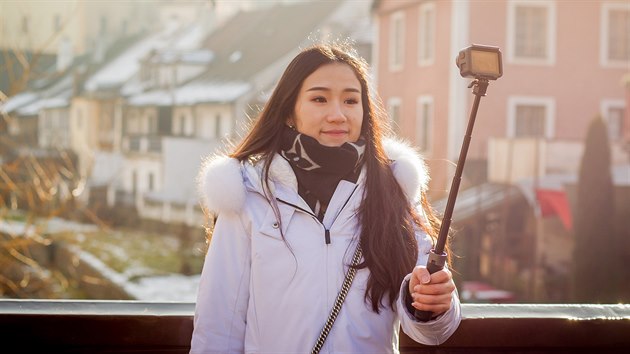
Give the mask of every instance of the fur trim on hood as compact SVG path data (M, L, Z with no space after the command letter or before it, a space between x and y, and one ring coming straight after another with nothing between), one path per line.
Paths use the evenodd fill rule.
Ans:
M215 214L224 211L236 212L240 210L245 202L246 196L246 188L243 173L251 174L252 168L243 169L239 161L224 155L215 155L207 159L203 164L197 179L199 192L202 197L204 205L210 213ZM399 140L387 139L383 141L386 154L393 162L391 166L394 176L410 201L414 202L419 200L421 192L426 191L429 180L428 169L421 156L408 144ZM297 191L297 181L289 163L280 158L274 158L270 168L270 180L279 183L289 186ZM259 178L248 178L253 183L260 183Z

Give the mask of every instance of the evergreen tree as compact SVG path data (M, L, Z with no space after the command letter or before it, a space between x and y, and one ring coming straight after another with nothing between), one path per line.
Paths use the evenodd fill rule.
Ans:
M617 253L619 246L615 241L614 224L614 200L613 185L611 173L611 157L609 141L606 126L601 117L596 117L589 125L579 172L576 211L574 226L575 234L573 270L573 297L576 302L590 302L601 303L616 302L618 282Z

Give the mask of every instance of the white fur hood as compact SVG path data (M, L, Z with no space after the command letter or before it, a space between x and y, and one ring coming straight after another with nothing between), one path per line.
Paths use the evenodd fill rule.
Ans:
M246 187L243 174L260 173L260 169L250 168L243 168L238 160L222 155L215 155L206 159L198 175L198 186L205 208L212 214L229 211L234 212L241 210L246 198ZM410 201L417 201L422 191L426 191L429 180L428 170L421 156L410 146L404 142L392 139L385 139L384 144L385 151L389 159L393 160L392 169L395 177ZM285 184L297 192L297 182L294 174L288 162L278 156L273 161L270 168L270 180L274 183ZM248 178L253 182L260 179L258 174L257 178Z

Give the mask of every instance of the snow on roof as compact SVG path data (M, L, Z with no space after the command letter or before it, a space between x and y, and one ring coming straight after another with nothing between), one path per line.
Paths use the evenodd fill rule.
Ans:
M23 106L33 102L40 96L33 92L23 92L18 94L7 99L0 107L0 112L5 113L5 114L10 113Z
M1 109L5 113L9 113L13 111L20 115L25 116L37 115L41 109L67 107L70 105L70 100L72 96L72 76L68 74L59 79L52 85L44 90L36 91L29 91L21 93L7 100Z
M148 37L134 45L119 56L106 65L94 75L87 80L85 84L85 89L89 91L94 91L105 88L116 87L121 85L128 80L139 70L140 64L140 60L153 50L163 48L167 43L163 33L159 33Z
M150 87L150 83L146 81L143 81L136 75L129 80L124 84L120 90L120 94L126 97L137 94L141 93Z
M178 62L196 64L209 64L215 56L213 52L207 49L193 50L181 51L183 50L174 50L170 49L168 50L162 51L152 59L153 62L166 63L173 63Z
M150 52L154 51L158 51L169 48L165 55L171 55L172 52L193 51L184 58L193 62L206 63L212 60L213 54L207 50L196 50L200 45L207 34L207 26L203 23L197 23L182 29L180 24L174 22L168 24L165 30L147 37L134 45L125 51L119 56L114 59L86 81L85 88L88 91L96 91L100 89L106 89L114 87L119 87L132 78L138 71L141 64L141 60L145 59Z
M41 109L47 109L69 107L72 94L72 90L69 88L61 92L57 92L54 96L48 97L39 97L41 98L23 106L16 110L19 115L26 116L37 115Z
M200 21L182 31L183 33L179 39L173 44L172 48L176 50L186 50L199 48L206 36L208 31L209 26Z
M193 82L189 84L172 90L159 90L151 91L131 96L128 101L129 105L136 106L157 105L161 106L166 105L190 105L207 102L231 102L248 92L251 88L251 84L244 82Z
M183 52L181 55L180 60L185 63L195 63L206 64L211 62L214 57L214 53L209 50L198 50L194 51Z

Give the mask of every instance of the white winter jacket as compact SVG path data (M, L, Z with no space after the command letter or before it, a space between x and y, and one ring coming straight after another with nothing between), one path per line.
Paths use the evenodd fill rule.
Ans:
M218 216L201 276L195 313L191 353L303 353L310 352L327 318L338 293L357 243L359 227L355 216L362 197L364 173L356 183L341 181L332 198L322 224L313 214L297 192L297 181L289 163L277 154L270 168L270 185L281 216L280 224L264 194L261 183L262 163L253 164L225 157L214 157L204 166L200 175L200 184L206 207ZM394 309L387 307L376 314L364 298L369 269L361 269L357 273L343 306L321 352L326 353L398 353L399 326L417 342L434 345L444 342L457 328L461 318L459 301L455 293L450 310L434 320L424 323L415 321L399 298ZM394 174L408 197L417 200L428 179L423 162L412 149L398 142L388 141L386 148ZM419 229L416 234L420 250L417 264L426 264L427 255L432 245L429 237ZM325 242L326 229L330 236L330 245ZM279 234L281 226L286 240Z

